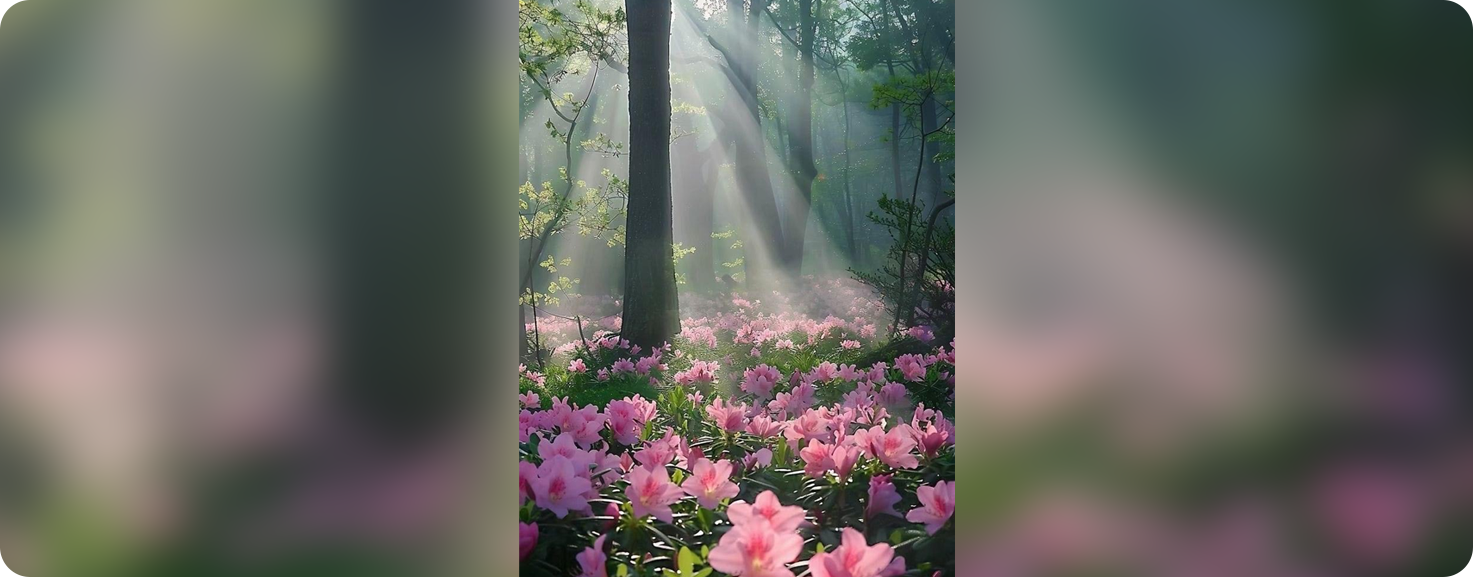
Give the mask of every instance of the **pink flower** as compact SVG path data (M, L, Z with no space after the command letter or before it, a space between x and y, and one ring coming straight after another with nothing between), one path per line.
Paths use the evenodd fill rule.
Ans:
M820 478L830 469L835 466L831 456L832 447L815 439L810 439L808 446L800 450L800 456L805 462L805 472L809 477Z
M722 399L718 397L706 408L706 412L718 427L728 432L741 432L745 426L744 414L748 407L744 404L728 404Z
M713 463L709 459L701 458L696 460L692 468L690 477L681 484L681 488L688 494L696 498L699 506L708 509L716 510L721 500L735 497L739 491L737 485L730 481L733 467L731 462L723 460Z
M626 497L631 501L634 517L642 517L648 514L667 523L673 522L673 512L670 505L678 501L683 493L681 489L670 481L666 468L662 466L653 469L642 467L633 469L628 475L629 485L625 490Z
M884 577L903 574L904 570L904 558L895 558L893 549L890 545L882 543L870 546L859 531L847 527L842 530L841 545L830 551L816 553L808 563L813 577Z
M871 382L883 382L886 380L885 373L888 368L887 364L883 362L876 362L867 372L865 376L866 379Z
M772 451L765 447L756 452L747 454L744 458L743 463L745 469L750 470L770 465L773 455Z
M919 381L924 379L926 372L925 366L922 362L921 358L913 354L908 354L897 357L895 368L900 370L905 379L911 381Z
M826 442L832 438L828 421L817 411L808 411L789 422L784 432L784 436L788 439L792 448L796 449L797 444L801 441L812 439L818 439Z
M864 373L858 371L855 365L849 364L844 364L839 366L839 369L836 376L847 381L856 381L863 377ZM849 343L853 341L845 341Z
M833 469L841 480L847 480L863 451L851 446L841 445L836 445L830 450L830 455L833 465Z
M763 414L754 417L749 421L746 428L747 432L762 438L766 438L776 435L782 431L783 424L779 421L775 421L767 415Z
M835 363L824 361L812 370L810 374L813 381L820 382L831 380L837 376L838 372L838 367Z
M877 457L887 465L897 469L912 469L919 465L917 456L910 451L917 445L908 425L901 424L892 429L878 440L874 438L872 429L869 441L872 445Z
M538 539L539 531L536 523L528 524L519 522L519 560L525 561L536 546Z
M781 381L783 377L781 372L770 366L763 364L745 371L741 390L749 393L760 399L764 399L770 397L775 384Z
M538 475L532 484L537 505L552 512L559 518L565 517L569 511L580 511L588 507L585 495L592 487L589 480L575 474L573 463L561 455L556 455L545 461L538 470Z
M880 514L886 514L898 517L903 516L893 507L901 501L901 497L891 481L889 475L874 475L870 480L868 495L868 501L865 514L866 518L871 518Z
M927 533L933 535L953 516L955 508L955 484L944 481L939 481L934 487L928 486L922 486L917 489L917 496L922 506L907 512L906 519L914 523L925 523Z
M570 372L577 373L582 373L588 370L585 362L581 359L573 359L569 364L568 369Z
M794 573L785 566L793 562L802 550L803 538L794 532L780 532L765 524L756 525L735 527L722 536L717 546L711 550L708 560L711 567L730 575L745 577L793 577Z
M579 473L585 472L593 465L594 459L592 455L576 446L573 434L568 433L561 433L553 442L543 442L539 444L538 449L539 456L543 459L544 463L556 455L566 458Z
M861 345L858 341L854 340L845 340L841 342L841 347L845 349L857 349L861 347Z
M537 476L538 472L537 466L532 463L524 461L519 461L519 505L524 505L528 497L533 495L532 487Z
M607 534L597 538L592 546L577 554L576 559L583 570L578 577L607 577L606 565L607 557L602 550Z
M673 460L676 455L675 447L663 440L657 440L649 443L646 447L634 453L634 458L646 468L662 468Z
M950 430L937 427L935 422L926 423L925 429L915 426L911 427L922 452L928 457L933 457L942 448L952 443ZM945 419L937 418L942 421Z
M540 397L536 392L530 391L528 393L519 395L519 402L524 407L533 407L540 408Z
M623 417L621 418L611 418L608 423L611 431L614 435L616 440L623 445L632 446L638 443L643 430L643 426L634 421L633 417Z
M613 373L633 373L635 370L635 364L627 358L621 358L613 363L611 367Z
M739 501L729 507L728 512L735 526L721 538L716 548L711 550L708 561L714 569L731 575L745 577L792 577L794 573L785 566L795 560L802 549L803 539L795 531L804 514L802 508L781 506L772 491L764 491L758 498L755 506Z
M608 368L600 368L597 372L596 376L597 380L602 381L607 381L610 377L610 372Z
M773 491L767 490L758 495L753 504L749 504L744 501L732 502L728 508L728 516L732 523L737 526L761 523L770 524L775 532L794 532L804 520L805 512L800 506L782 506Z
M908 335L924 343L930 343L935 337L930 327L922 326L918 326L916 327L911 327L907 332Z
M881 389L879 395L879 399L882 404L893 407L905 405L907 396L907 390L903 384L891 382L884 385Z

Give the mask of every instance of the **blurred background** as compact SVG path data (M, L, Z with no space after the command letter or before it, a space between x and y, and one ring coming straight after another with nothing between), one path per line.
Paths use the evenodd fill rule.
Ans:
M957 140L959 267L960 418L962 566L975 575L1354 576L1453 574L1473 548L1473 438L1468 419L1470 253L1473 249L1473 46L1468 15L1447 0L1113 0L956 1L961 134ZM510 477L486 463L510 463L512 423L476 417L511 402L511 389L484 385L516 363L508 307L515 283L485 274L515 266L512 195L483 194L516 174L511 3L133 0L26 0L6 14L0 32L0 547L7 565L26 576L510 574L509 505Z
M1473 430L1469 426L1470 259L1473 255L1473 28L1461 7L1447 1L993 1L957 4L960 52L971 57L958 86L958 104L969 111L958 139L959 245L958 351L962 437L964 561L978 575L1344 576L1348 575L1454 575L1473 553Z

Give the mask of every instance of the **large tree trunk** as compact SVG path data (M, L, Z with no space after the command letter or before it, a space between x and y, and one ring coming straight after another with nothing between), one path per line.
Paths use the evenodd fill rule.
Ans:
M343 71L337 91L334 156L326 188L333 268L334 394L357 422L385 438L404 439L437 432L455 423L453 418L475 405L471 396L483 388L484 320L488 224L477 131L466 119L476 117L485 103L477 96L481 68L477 41L478 9L472 4L445 2L416 3L360 2L347 5Z
M679 315L672 253L673 231L670 177L671 91L669 77L669 52L671 29L671 0L626 0L629 53L630 166L622 337L648 349L667 343L679 330Z

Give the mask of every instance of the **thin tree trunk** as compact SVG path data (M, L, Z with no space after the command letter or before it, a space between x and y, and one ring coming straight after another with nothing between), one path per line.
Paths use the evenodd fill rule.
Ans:
M672 250L673 224L670 177L671 87L669 82L671 22L671 0L626 0L629 53L630 167L628 212L626 234L625 287L621 334L634 343L651 350L669 341L680 329Z

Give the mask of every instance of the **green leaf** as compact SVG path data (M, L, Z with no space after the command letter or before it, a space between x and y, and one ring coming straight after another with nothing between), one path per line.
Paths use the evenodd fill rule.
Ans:
M682 546L679 551L678 556L678 565L681 577L691 577L692 572L697 559L695 555L689 548Z

